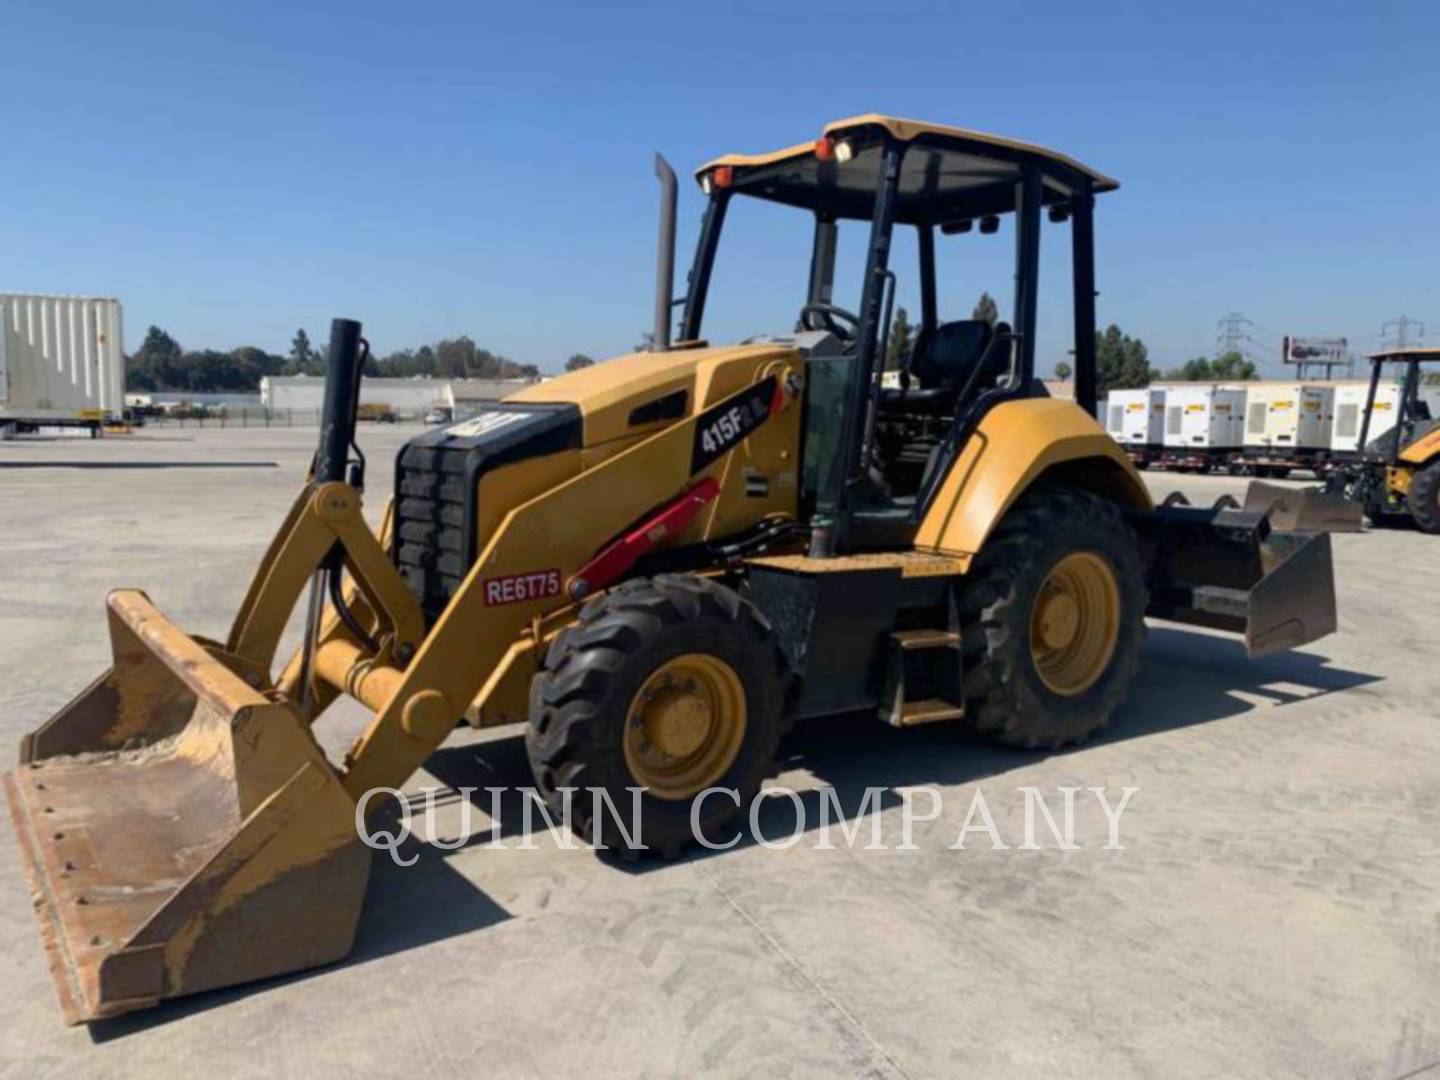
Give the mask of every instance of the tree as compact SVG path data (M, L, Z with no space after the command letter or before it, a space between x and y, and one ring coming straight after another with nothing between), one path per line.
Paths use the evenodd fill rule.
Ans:
M1055 364L1054 369L1054 375L1057 380L1064 381L1068 380L1072 374L1072 367L1068 362L1060 361Z
M884 370L899 370L907 361L914 344L914 329L909 320L905 307L897 307L891 325L887 350L884 366Z
M1230 351L1217 358L1212 364L1212 374L1214 379L1222 381L1247 381L1259 378L1257 366L1237 351Z
M972 318L976 320L982 320L988 323L993 327L999 320L999 311L996 302L987 291L983 291L972 312Z
M444 339L435 346L436 367L438 375L445 378L464 378L475 365L476 348L473 341L464 335L458 339Z
M595 361L587 355L582 353L575 353L566 362L564 371L571 372L594 365Z
M180 360L183 354L182 346L162 328L153 325L148 328L146 336L137 352L126 360L126 386L135 390L154 390L170 388L182 380Z
M1143 388L1151 382L1157 373L1148 363L1148 350L1142 340L1125 335L1116 324L1111 324L1105 331L1096 333L1096 362L1100 394L1105 394L1109 389Z
M1169 373L1169 378L1187 381L1205 382L1224 381L1246 381L1259 379L1258 367L1237 351L1230 351L1217 358L1195 357Z
M325 356L313 347L305 330L300 327L292 340L288 363L285 370L285 374L323 375L325 371Z

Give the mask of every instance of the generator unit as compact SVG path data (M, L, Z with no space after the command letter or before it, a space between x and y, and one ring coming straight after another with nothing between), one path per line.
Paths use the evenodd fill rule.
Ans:
M1363 383L1343 384L1335 388L1334 418L1331 429L1330 449L1334 457L1354 455L1362 448L1359 442L1366 418L1367 385ZM1369 411L1368 439L1373 441L1392 432L1399 414L1401 387L1397 382L1378 385L1373 406Z
M1246 390L1210 385L1170 387L1166 394L1164 412L1165 417L1162 458L1166 465L1184 471L1194 470L1205 471L1227 465L1240 451L1244 441Z
M1158 458L1163 448L1165 416L1166 389L1160 388L1111 390L1108 394L1103 412L1108 433L1125 448L1131 459L1138 467L1145 468Z
M1258 475L1283 477L1296 467L1322 471L1328 458L1335 399L1335 387L1297 383L1258 383L1246 388L1246 417L1243 444L1243 462Z

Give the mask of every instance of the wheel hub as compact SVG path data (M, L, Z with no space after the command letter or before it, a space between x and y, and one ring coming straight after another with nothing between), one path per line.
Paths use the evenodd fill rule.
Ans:
M714 655L697 653L672 658L655 669L637 692L628 711L623 749L626 765L633 779L656 797L675 800L689 798L717 782L727 772L738 753L746 730L746 698L741 680L730 665Z
M1119 636L1120 598L1116 573L1107 558L1092 552L1076 552L1062 558L1053 566L1037 592L1030 618L1030 651L1035 670L1048 688L1060 696L1075 696L1085 692L1099 680L1111 663Z
M1076 599L1068 593L1053 588L1048 594L1042 597L1039 603L1038 622L1039 635L1044 646L1052 651L1062 649L1072 643L1079 629L1080 611Z
M693 753L700 748L709 732L712 722L710 702L692 680L686 687L675 687L673 683L664 687L647 705L643 711L643 727L648 740L663 754L672 757L680 757Z

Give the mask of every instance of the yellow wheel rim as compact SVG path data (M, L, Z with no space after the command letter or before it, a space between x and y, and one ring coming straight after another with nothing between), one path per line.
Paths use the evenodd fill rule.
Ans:
M1044 684L1056 694L1069 697L1084 693L1100 679L1114 656L1120 628L1120 600L1118 583L1109 560L1097 554L1082 552L1066 555L1052 568L1037 593L1031 612L1029 633L1031 656L1036 670Z
M735 671L724 661L710 654L692 653L672 658L651 673L632 700L627 714L623 746L625 763L635 782L660 799L684 800L715 784L733 764L744 738L747 718L745 690Z

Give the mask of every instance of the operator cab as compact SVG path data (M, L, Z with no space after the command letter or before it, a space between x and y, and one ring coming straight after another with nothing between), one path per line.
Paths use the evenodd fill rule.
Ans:
M1425 365L1440 365L1440 348L1419 348L1414 347L1388 350L1370 355L1372 369L1360 441L1364 459L1394 464L1406 447L1420 440L1440 426L1434 415L1425 391ZM1395 424L1372 441L1370 433L1376 398L1383 374L1386 370L1395 371L1400 385L1399 409Z
M957 453L989 408L1004 401L1044 393L1034 379L1034 336L1041 219L1074 223L1075 359L1079 403L1093 414L1094 314L1092 196L1119 187L1116 182L1050 150L981 133L872 115L831 123L818 140L764 155L726 155L698 169L697 178L707 200L678 337L698 341L718 243L728 210L737 196L793 207L813 218L809 279L799 307L794 343L807 358L805 430L801 475L801 512L811 525L815 553L895 545L912 537ZM936 261L937 243L952 243L973 230L995 234L1006 216L1013 216L1015 237L1014 292L1010 320L942 317ZM847 220L869 224L858 311L834 303L838 226ZM920 320L912 346L891 373L882 371L891 348L897 284L918 288ZM914 229L916 266L892 265L892 240L897 229Z

